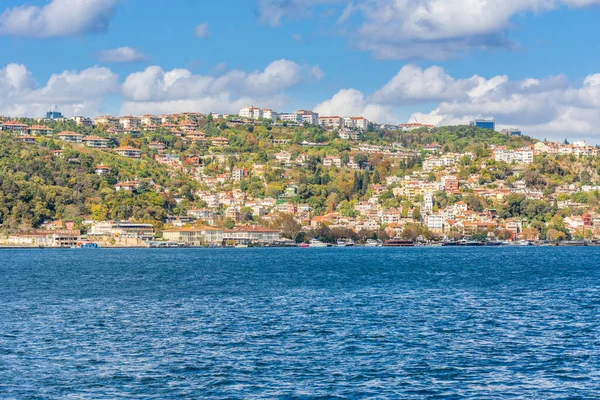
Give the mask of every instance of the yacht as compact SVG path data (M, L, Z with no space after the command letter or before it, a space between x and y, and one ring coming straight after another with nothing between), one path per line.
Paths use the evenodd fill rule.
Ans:
M514 245L519 246L531 246L532 244L532 243L526 240L521 240L519 241L514 243Z
M353 240L351 239L346 239L348 240L343 239L339 239L337 242L337 247L353 247L355 244Z
M380 243L376 240L372 239L368 239L365 244L365 247L376 247L380 246Z
M309 243L310 247L328 247L328 244L325 243L317 239L311 239Z

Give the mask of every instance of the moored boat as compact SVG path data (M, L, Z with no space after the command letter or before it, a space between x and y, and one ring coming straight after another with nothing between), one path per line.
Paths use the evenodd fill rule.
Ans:
M311 239L309 243L309 247L328 247L331 246L317 239Z
M88 240L81 240L76 243L75 248L82 249L96 249L99 247L97 243L92 242Z

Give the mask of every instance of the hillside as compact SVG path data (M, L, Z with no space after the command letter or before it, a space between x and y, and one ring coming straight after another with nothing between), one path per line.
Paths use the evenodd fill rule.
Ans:
M108 151L94 150L79 146L74 147L66 146L61 155L57 155L52 149L38 145L25 144L16 138L2 133L0 140L0 222L5 229L16 229L37 226L46 220L63 219L77 220L91 215L98 219L130 219L160 223L168 213L177 212L176 197L191 198L191 190L196 184L183 174L174 174L161 165L148 158L133 160L118 156ZM135 194L114 191L117 182L138 179L144 188ZM105 176L99 176L94 172L99 164L111 167L111 172Z

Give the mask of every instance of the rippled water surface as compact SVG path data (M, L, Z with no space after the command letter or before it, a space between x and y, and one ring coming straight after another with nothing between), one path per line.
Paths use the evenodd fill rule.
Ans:
M337 249L35 250L0 250L0 398L352 398L597 398L600 394L600 248L452 248L376 249L344 248Z

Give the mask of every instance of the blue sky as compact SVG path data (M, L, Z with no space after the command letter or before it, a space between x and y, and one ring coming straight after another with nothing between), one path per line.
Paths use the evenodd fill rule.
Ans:
M462 123L473 117L495 117L499 125L516 126L541 138L584 138L596 143L600 128L600 76L598 38L600 31L600 0L341 0L230 0L226 2L179 0L175 2L130 0L4 0L0 12L0 88L6 95L0 102L0 114L36 116L55 103L65 114L150 113L185 111L210 111L233 112L246 102L283 111L303 108L314 109L323 114L362 115L381 122L405 122L409 119L438 124Z

